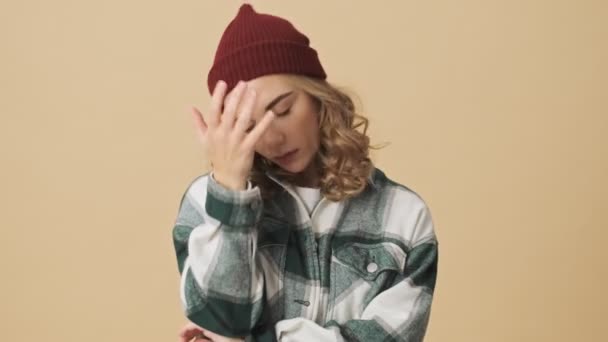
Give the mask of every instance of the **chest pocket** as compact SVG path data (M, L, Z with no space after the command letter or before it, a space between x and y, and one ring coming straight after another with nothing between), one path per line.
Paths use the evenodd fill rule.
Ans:
M362 243L351 243L343 246L334 251L334 261L345 266L366 280L373 281L381 274L390 271L401 273L403 272L407 256L403 249L394 243L385 242L383 243L368 244Z

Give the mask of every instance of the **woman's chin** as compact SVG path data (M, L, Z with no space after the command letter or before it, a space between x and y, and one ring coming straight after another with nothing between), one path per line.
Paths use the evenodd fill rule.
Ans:
M298 160L294 160L293 162L289 163L281 164L277 164L282 170L293 174L297 174L302 172L306 169L306 165L301 158Z
M279 165L279 166L282 170L290 173L295 174L302 172L304 169L304 167L298 167L294 165Z

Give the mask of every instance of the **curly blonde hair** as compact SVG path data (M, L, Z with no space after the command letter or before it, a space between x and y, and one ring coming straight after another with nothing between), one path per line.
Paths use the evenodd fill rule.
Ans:
M370 145L370 140L367 135L368 119L356 112L354 103L351 98L343 91L323 80L297 75L285 75L290 83L310 96L318 107L320 135L320 146L313 163L318 169L320 190L322 195L332 201L337 201L356 196L364 190L373 171L374 166L369 156L369 150L379 148ZM298 176L288 172L256 153L251 176L252 182L260 187L263 198L269 198L279 189L278 185L266 176L266 171L283 181L293 183Z

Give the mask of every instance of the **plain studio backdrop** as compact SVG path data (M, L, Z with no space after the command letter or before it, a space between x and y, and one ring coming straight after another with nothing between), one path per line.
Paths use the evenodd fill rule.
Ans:
M369 133L374 143L391 143L372 154L373 159L389 176L419 192L431 208L440 244L438 280L426 342L574 341L606 341L608 270L608 214L608 5L607 1L486 1L259 1L252 2L258 11L286 17L311 38L332 82L356 92L371 123ZM179 301L179 278L170 234L183 192L195 177L209 170L194 132L189 106L207 106L206 76L222 31L236 13L241 1L44 1L3 1L0 7L0 91L1 224L0 341L177 341L177 331L185 321Z

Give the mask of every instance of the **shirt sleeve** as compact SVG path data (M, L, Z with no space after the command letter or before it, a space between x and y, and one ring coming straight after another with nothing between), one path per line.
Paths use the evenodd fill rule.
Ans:
M433 226L430 214L425 207L419 214L413 236L417 238L409 251L401 276L396 279L389 288L382 292L370 301L358 319L353 319L343 322L329 321L323 326L317 324L313 321L302 318L294 318L278 322L275 327L277 339L282 342L301 341L317 341L321 342L338 341L383 341L394 340L410 342L423 342L430 315L437 273L438 253L438 244L433 230Z
M199 178L192 183L182 198L173 231L173 240L181 277L180 288L180 295L183 308L188 319L204 328L224 336L233 337L248 335L260 317L263 306L263 273L255 260L257 233L255 228L261 217L263 204L258 186L253 189L249 182L246 190L236 191L228 189L216 182L211 174Z

